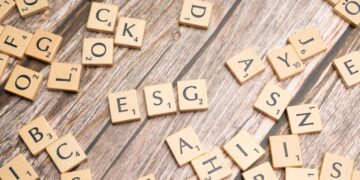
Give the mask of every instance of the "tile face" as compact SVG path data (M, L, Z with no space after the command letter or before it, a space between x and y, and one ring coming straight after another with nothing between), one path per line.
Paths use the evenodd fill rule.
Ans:
M137 179L138 180L156 180L155 176L153 175L155 174L151 174L144 176Z
M0 52L0 80L1 78L3 73L6 68L8 63L9 57L8 55L2 54Z
M66 173L62 174L61 175L61 180L91 180L91 173L90 169L83 169L85 170L80 170Z
M325 153L321 169L320 178L320 180L347 180L351 179L354 163L354 161L350 159L333 154L329 153Z
M0 21L3 21L6 17L11 11L11 10L15 9L16 5L14 1L12 0L0 0Z
M72 134L68 134L63 137L59 139L47 147L46 146L46 150L50 157L57 167L60 172L62 173L67 172L74 168L87 159L86 155Z
M141 118L136 90L128 90L130 91L125 91L113 93L108 96L108 99L110 108L111 118L111 122L114 124L118 123L131 121L136 120L140 120Z
M360 12L359 8L360 4L360 0L340 0L336 6L335 5L334 11L341 17L347 21L351 24L356 27L358 27L360 23Z
M199 80L179 81L177 83L178 96L179 106L180 111L185 112L190 111L207 110L208 108L208 103L207 92L206 81L205 79L201 79Z
M26 159L24 155L23 154L19 154L2 167L0 169L0 179L7 180L13 180L22 179L31 180L35 180L39 179L38 175L37 174Z
M294 48L301 60L305 60L314 56L326 50L327 48L325 43L318 32L315 26L311 26L293 35L289 36L288 40L290 43Z
M80 83L81 71L82 68L81 65L75 64L59 63L55 63L55 62L51 64L47 88L53 90L59 90L73 92L78 92Z
M0 34L1 34L4 28L4 26L0 25Z
M304 104L302 105L292 106L288 106L287 109L287 113L291 130L292 134L300 134L316 132L320 132L323 128L320 116L320 114L318 106L314 104Z
M339 76L344 84L346 88L349 88L359 83L360 83L360 51L356 51L339 58L334 60L333 62L333 66L334 66Z
M194 27L199 28L207 29L209 25L211 14L213 4L209 2L207 2L196 0L184 0L184 2L181 13L179 22L183 25L186 25Z
M318 180L319 174L318 175L318 170L314 169L298 168L286 168L285 176L285 180L293 180L297 179L306 180Z
M278 180L278 179L276 175L269 162L266 162L243 173L243 176L245 180L262 180L260 179L267 180Z
M205 153L202 143L201 143L192 127L188 127L176 133L171 135L166 138L166 141L171 150L171 151L177 162L179 166L181 166L187 163Z
M146 101L147 113L149 117L153 117L161 115L171 114L176 113L177 110L172 86L171 84L161 84L157 85L149 86L144 87L145 101Z
M0 36L0 52L1 52L8 55L13 56L17 58L22 59L24 58L24 54L27 47L28 46L33 35L32 34L14 27L12 26L7 25L4 29Z
M278 79L280 80L284 80L290 77L292 77L304 71L304 66L301 60L296 53L294 49L291 45L287 45L287 46L272 52L268 54L268 60Z
M19 65L16 65L7 82L5 88L6 91L10 92L27 99L30 100L34 100L37 94L42 81L43 81L43 75L37 72L30 69L28 69Z
M134 48L141 48L143 40L143 38L145 30L146 22L145 20L131 18L121 17L120 16L115 37L115 44L117 45Z
M231 158L241 169L241 170L245 170L249 168L252 164L262 156L265 152L264 150L248 132L244 130L240 130L240 132L228 142L224 145L224 149L225 151Z
M113 33L115 28L116 20L119 8L118 6L109 4L102 3L92 2L90 13L88 19L87 25L87 29L94 31L100 32Z
M275 120L278 120L284 111L286 107L291 100L293 95L289 92L281 88L270 83L267 83L266 85L258 97L254 105L254 108Z
M194 169L199 179L203 180L204 179L222 179L231 175L232 171L228 164L226 162L224 156L222 152L219 148L217 148L212 151L201 156L191 161L192 166Z
M20 136L29 149L32 154L36 156L41 152L50 144L58 139L58 138L54 131L43 116L40 116L28 124L22 127L18 132Z
M226 65L231 72L235 77L240 84L242 84L256 75L264 71L265 67L265 66L261 59L260 58L252 49L248 48L235 55L235 56L226 61Z
M352 180L360 180L360 171L354 170L352 176Z
M326 0L330 5L335 6L339 1L340 0Z
M114 41L113 39L109 39L89 38L85 38L84 40L83 49L82 60L82 64L88 66L102 66L100 65L108 66L112 66L114 61L113 54Z
M20 13L21 17L25 18L40 12L44 10L48 9L49 6L48 1L49 0L37 0L33 1L23 0L15 0L17 7Z
M58 35L38 29L35 33L30 42L25 52L26 55L30 57L34 58L43 62L50 63L52 62L56 54L57 53L62 41L62 37Z
M299 167L303 166L301 149L298 135L281 135L279 136L270 136L270 143L271 153L273 165L274 168L293 167Z

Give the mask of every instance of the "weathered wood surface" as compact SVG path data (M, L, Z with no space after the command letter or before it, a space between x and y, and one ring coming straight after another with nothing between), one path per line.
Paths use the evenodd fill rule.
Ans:
M42 179L59 179L59 173L45 152L34 159L17 135L17 130L24 124L40 114L44 115L55 129L59 136L72 132L87 153L89 160L78 168L91 168L94 179L133 179L152 172L160 179L185 179L195 175L190 165L179 168L164 141L167 136L187 126L193 126L206 148L210 150L217 146L221 146L243 128L248 130L268 151L267 136L274 134L289 134L286 116L277 123L254 110L252 105L266 82L270 81L285 88L294 94L293 104L312 102L319 104L324 127L323 133L301 136L301 141L305 166L319 169L324 152L330 151L356 160L356 167L360 169L360 145L358 119L359 86L346 90L330 64L333 59L359 48L359 31L351 28L331 11L331 7L324 1L270 0L241 0L213 1L214 7L209 30L201 30L177 25L183 1L174 0L148 1L135 0L129 1L114 0L105 2L121 5L119 16L128 16L147 20L147 25L144 44L141 50L122 48L115 48L115 65L111 67L84 68L80 92L76 94L48 91L44 82L37 99L32 103L3 91L3 87L14 65L18 63L48 75L49 66L29 59L23 61L12 60L1 81L0 108L0 166L20 152L24 153ZM307 61L305 72L286 81L278 82L269 65L263 73L241 86L237 82L225 67L223 62L244 48L252 47L264 60L267 52L284 46L289 35L306 27L311 24L316 25L328 45L328 51ZM81 63L82 37L112 37L108 35L88 32L85 27L90 6L89 0L58 1L50 0L51 9L41 14L22 20L15 11L3 22L33 32L39 27L59 34L64 37L64 43L56 59L62 62ZM177 80L206 78L208 84L209 110L204 112L184 113L147 119L143 95L143 87L147 85L170 82L175 87ZM108 93L137 88L143 119L140 121L111 126L107 98ZM228 179L241 178L239 170L228 158L228 162L232 165L233 175ZM269 160L268 153L258 163Z

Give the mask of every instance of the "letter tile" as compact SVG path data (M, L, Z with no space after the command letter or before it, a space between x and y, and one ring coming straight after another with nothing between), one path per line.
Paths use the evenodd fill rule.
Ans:
M113 39L109 39L101 38L103 39L97 38L85 38L84 41L83 45L82 64L85 66L111 66L113 65L114 57L113 58L114 50L113 52L114 45L114 41Z
M26 159L24 155L23 154L19 154L2 167L0 169L0 179L5 180L20 180L24 179L29 180L38 180L39 178L37 174Z
M301 167L303 164L302 160L302 156L299 138L298 135L279 135L277 136L270 136L269 141L270 139L270 147L271 151L272 163L274 168L295 167Z
M17 58L22 59L24 58L25 51L30 42L33 35L32 34L12 26L6 25L2 33L0 35L0 52L6 54L10 56L13 56Z
M155 176L153 175L155 174L151 174L144 176L137 179L138 180L156 180Z
M304 180L318 180L319 174L317 169L313 169L299 168L286 168L285 175L285 180L297 180L295 179Z
M61 180L89 180L93 179L91 177L91 173L90 169L85 169L83 170L79 170L75 171L62 174L61 175Z
M359 26L360 22L360 0L340 0L334 8L335 13L337 14L344 19L354 26L357 27Z
M144 87L144 91L147 110L148 117L152 117L169 114L173 114L177 112L176 104L175 103L175 99L172 86L169 82L169 84L162 84Z
M73 92L77 92L79 91L81 72L82 66L77 64L59 63L55 63L55 62L51 64L47 87L51 90L59 90Z
M119 8L117 5L114 5L102 3L92 2L90 13L88 19L87 26L86 26L89 30L93 31L109 33L113 33L115 28L116 20Z
M179 81L177 83L178 94L179 108L181 112L184 112L192 111L207 110L208 108L208 102L207 93L206 80L204 79L199 79L201 80L197 80Z
M2 75L8 64L9 56L4 54L0 53L0 81L2 76Z
M207 2L196 0L184 0L184 2L181 13L180 18L180 24L190 26L197 28L207 29L209 25L211 14L213 4L209 2Z
M245 180L278 180L278 179L274 171L269 162L266 162L247 171L243 173L243 176Z
M333 154L329 153L325 153L321 169L320 178L320 180L350 180L351 178L354 165L354 161L350 159Z
M121 17L120 16L119 20L115 37L115 43L116 45L128 47L133 48L141 48L143 42L143 38L145 30L146 22L145 20L131 18Z
M356 51L339 58L334 60L333 62L333 66L334 66L339 76L344 84L346 88L349 88L356 85L360 82L360 74L359 70L360 70L360 51Z
M21 17L25 18L38 13L45 10L49 8L48 0L30 0L32 1L26 0L15 0L17 7L20 13Z
M304 105L289 106L287 107L287 111L290 127L292 134L302 134L316 132L320 132L323 128L320 116L320 114L318 106L314 104L302 104Z
M111 122L114 124L131 121L138 120L142 119L141 118L136 90L128 90L130 91L125 91L113 93L108 96L108 99L110 108L111 118Z
M12 0L0 0L0 21L3 21L8 14L14 9L15 9L16 5L14 1Z

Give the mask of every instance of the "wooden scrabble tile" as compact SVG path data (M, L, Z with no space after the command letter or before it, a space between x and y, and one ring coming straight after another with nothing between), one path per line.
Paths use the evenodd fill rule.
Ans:
M58 35L39 29L35 32L35 33L30 42L25 52L26 55L36 59L47 63L51 63L55 57L56 54L60 46L62 41L62 37Z
M12 0L1 0L0 3L0 21L3 21L7 15L11 12L11 10L15 9L16 5L14 1Z
M22 179L31 180L35 180L39 179L38 175L37 174L26 159L24 155L23 154L19 154L2 167L0 169L0 179L5 180L18 180Z
M172 152L179 166L181 166L187 163L205 153L202 143L201 143L192 127L188 127L176 133L171 135L166 138L166 141Z
M22 59L24 58L24 54L27 47L28 46L33 35L32 34L14 27L12 26L6 25L2 33L0 35L0 52L12 56Z
M326 0L331 6L335 6L339 1L340 0Z
M0 25L0 34L1 34L4 28L4 26ZM0 6L0 8L1 8L1 7Z
M262 62L260 58L252 49L248 48L235 55L235 56L226 61L226 65L231 72L235 77L240 84L242 84L256 75L264 71L265 67L264 63Z
M354 163L354 161L350 159L333 154L329 153L325 153L321 169L320 178L320 180L345 180L349 180L351 179Z
M199 179L222 179L231 175L232 171L230 167L225 160L224 156L222 152L219 148L215 148L214 150L203 155L191 161L192 166L194 169Z
M272 159L272 163L274 168L293 167L299 167L303 166L301 149L298 135L280 135L278 136L270 136L270 146Z
M242 170L246 170L266 152L264 150L256 141L248 132L244 130L240 130L240 132L228 142L225 144L223 149L240 168Z
M316 169L297 168L286 168L285 175L285 180L294 180L298 179L305 180L318 180L319 174L318 175L318 170Z
M10 92L27 99L30 100L34 100L37 94L42 81L43 81L43 76L42 74L37 72L30 69L28 69L19 65L16 65L7 82L5 88L6 91Z
M107 66L111 66L113 65L114 57L113 58L114 49L113 51L114 45L114 40L109 38L110 39L101 38L103 39L97 38L85 38L84 41L83 45L82 64L85 66L100 66L102 65Z
M297 33L290 36L289 36L288 40L290 43L294 48L301 60L305 60L314 56L326 50L327 48L325 43L318 32L315 26L311 26Z
M147 113L149 117L153 117L161 115L171 114L176 113L177 109L176 107L174 94L172 86L169 82L169 84L162 84L144 87L144 91L147 110Z
M288 78L292 77L304 71L304 66L301 60L296 53L294 49L291 45L287 45L287 46L272 52L268 54L268 60L278 79L280 80L284 80Z
M120 16L115 37L115 44L118 45L133 48L141 48L146 24L145 20L131 18L121 17Z
M88 19L87 25L87 29L93 31L109 33L113 33L115 28L116 20L119 8L118 6L109 4L102 3L92 2L90 13Z
M90 169L83 169L85 170L80 170L66 173L62 174L61 175L61 180L89 180L93 179L91 177L91 173Z
M274 171L269 162L266 162L247 171L242 174L245 180L265 180L278 180L278 179Z
M179 24L191 26L196 28L200 28L207 29L209 25L211 14L213 4L209 2L207 2L196 0L184 0L184 2L181 13L179 22L181 23Z
M61 173L67 172L71 170L87 159L86 155L72 134L68 134L63 137L59 139L47 147L46 146L46 150L50 157L53 161Z
M136 90L128 90L130 91L125 91L113 93L108 96L109 105L110 109L111 117L111 122L114 124L136 120L140 120L141 118Z
M77 92L79 91L81 72L82 66L77 64L59 63L55 63L55 62L51 64L47 88L53 90L59 90L73 92Z
M204 79L199 79L201 80L197 80L179 81L177 83L178 94L179 108L181 112L184 112L192 111L207 110L208 108L208 102L207 93L206 80Z
M346 88L349 88L360 83L360 52L356 51L339 58L334 60L333 64L339 76L344 84Z
M354 170L352 176L352 180L360 180L360 171Z
M48 0L37 0L33 1L21 0L15 0L17 7L20 13L21 17L25 18L40 12L45 10L49 8Z
M40 116L28 124L22 127L18 132L20 136L29 149L32 154L36 156L41 152L50 144L58 139L57 135L55 133L51 127L43 116Z
M138 180L156 180L155 176L153 175L155 174L151 174L144 176L137 179Z
M359 8L360 4L360 0L340 0L334 8L335 13L337 14L344 19L354 26L357 27L359 26L360 22L360 12Z
M316 132L320 132L323 128L320 116L319 107L315 104L302 104L304 105L288 106L287 109L287 113L292 134L302 134Z
M289 92L277 86L270 83L267 83L266 85L258 97L254 105L254 108L272 118L275 120L278 120L282 114L288 104L292 98L292 94Z
M0 79L1 81L2 74L6 68L8 63L9 57L10 56L0 53Z

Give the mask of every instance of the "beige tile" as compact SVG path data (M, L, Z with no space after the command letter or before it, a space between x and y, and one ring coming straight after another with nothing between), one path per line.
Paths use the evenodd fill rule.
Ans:
M0 52L1 52L8 55L13 56L17 58L22 59L24 58L24 54L27 47L28 46L33 35L32 34L12 26L7 25L4 29L0 36Z
M114 41L113 39L109 39L101 38L103 39L97 38L85 38L84 41L83 45L82 64L85 66L112 66L114 61L114 49Z
M83 170L79 170L75 171L62 174L61 175L61 180L89 180L93 179L91 177L91 173L90 169L85 169Z
M302 134L316 132L320 132L323 128L320 116L319 107L315 104L302 104L304 105L288 106L287 109L287 113L292 134Z
M320 180L350 180L351 178L354 165L354 161L350 159L333 154L329 153L325 153L321 169L320 178Z
M251 169L243 173L243 176L245 180L278 180L277 176L276 175L269 162L266 162Z
M4 26L0 25L0 35L4 29ZM1 2L0 1L0 3L1 3ZM1 8L1 7L0 6L0 8Z
M350 180L360 180L360 171L354 170L352 175L352 179Z
M302 156L299 138L298 135L281 135L277 136L270 136L269 141L270 139L270 147L271 151L272 163L274 168L295 167L300 167L303 165Z
M23 154L19 154L7 163L0 168L0 179L7 180L15 180L19 179L34 180L40 179L39 178L37 174L26 159L24 155Z
M147 113L149 117L153 117L161 115L172 114L176 113L177 109L176 107L174 94L172 86L169 82L169 84L162 84L150 86L145 86L144 89L145 98L147 110Z
M289 92L277 86L270 83L267 83L262 91L258 97L254 105L254 108L275 120L278 120L291 100L293 95Z
M334 60L333 62L333 66L334 66L339 76L344 84L346 88L349 88L360 83L360 71L359 73L360 67L360 51L356 51L339 58Z
M55 62L51 64L47 87L52 90L56 90L74 92L78 92L79 90L82 66L77 64L59 63L55 63Z
M115 37L115 43L116 45L128 47L133 48L141 48L143 41L144 34L145 30L146 22L145 20L131 18L121 17L120 16L119 20Z
M38 0L34 1L20 0L15 0L17 7L20 13L21 17L25 18L38 13L45 10L49 8L48 0Z
M156 180L155 176L153 175L155 174L151 174L144 176L137 179L138 180Z
M142 119L141 118L136 90L127 90L129 91L125 91L113 93L108 96L109 105L110 109L111 117L111 122L114 124L131 121L138 120Z
M226 65L231 72L235 77L240 84L242 84L256 75L264 71L265 67L264 63L262 61L258 55L252 49L248 48L249 49L245 49L228 60L226 61Z
M204 79L199 80L178 81L177 83L178 97L179 104L179 108L181 112L196 111L203 110L207 110L208 108L208 102L207 93L206 80Z
M335 6L340 0L326 0L331 6Z
M285 176L285 180L297 180L295 179L304 180L318 180L319 174L317 169L313 169L299 168L286 168Z
M19 65L16 65L9 78L5 86L5 90L27 99L33 101L38 93L41 84L43 80L43 75L37 72L30 69L28 69Z
M116 5L107 4L103 3L92 2L90 13L88 17L87 25L87 29L94 31L101 32L109 33L113 33L115 28L116 20L119 9L120 8Z
M225 144L223 148L225 151L231 158L240 168L242 170L246 170L262 156L263 156L265 152L263 148L256 141L246 130L241 130L238 134Z
M16 6L15 1L11 0L3 0L1 1L0 2L0 21L3 21L13 9L15 9Z
M334 9L335 13L337 14L344 19L354 26L357 27L359 26L360 22L360 0L340 0Z
M179 22L180 24L190 26L197 28L207 29L209 25L211 14L213 4L209 2L200 1L198 0L184 0Z
M86 155L72 134L68 134L63 137L62 137L47 147L46 146L46 150L50 157L57 167L60 172L62 173L67 172L71 170L83 162L87 159Z
M0 53L0 81L2 76L2 75L8 64L9 58L9 56L4 54Z
M166 138L166 141L171 150L171 151L177 162L179 166L181 166L187 163L205 153L203 146L192 127L188 127L184 129L183 129L176 133L171 135Z

